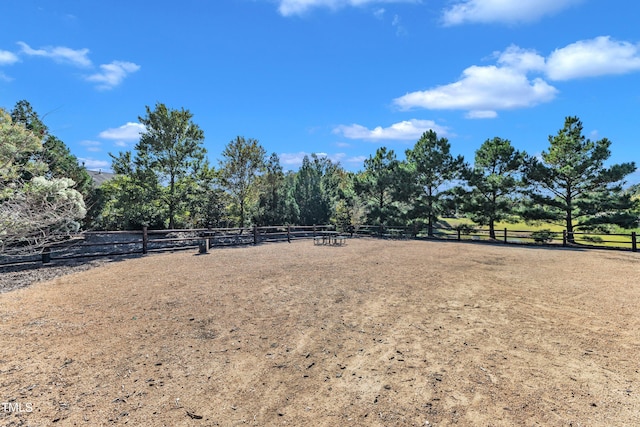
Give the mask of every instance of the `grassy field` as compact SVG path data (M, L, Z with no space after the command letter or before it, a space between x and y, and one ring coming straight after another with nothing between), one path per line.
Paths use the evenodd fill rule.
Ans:
M576 242L580 244L607 247L631 249L631 233L636 232L640 237L640 229L625 230L619 227L613 227L611 234L583 234L576 232L575 236ZM533 232L543 230L549 230L558 234L558 238L553 240L551 243L562 243L562 233L565 228L558 225L542 223L527 223L522 221L514 223L502 222L496 223L495 227L497 239L502 239L505 227L513 238L519 238L527 233L516 233L519 231L527 231ZM486 233L478 233L481 234L486 234L485 239L488 239L488 226L480 226L473 223L469 218L443 218L438 225L439 227L450 228L454 229L461 225L468 225L478 230L486 230ZM533 240L522 237L522 241L530 242Z

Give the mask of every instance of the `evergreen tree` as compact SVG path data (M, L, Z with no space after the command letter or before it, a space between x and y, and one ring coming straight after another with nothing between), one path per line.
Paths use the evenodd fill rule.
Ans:
M543 152L540 160L532 158L527 168L526 179L531 187L528 193L529 200L523 215L525 219L560 224L566 227L569 241L574 242L574 229L596 230L607 224L615 224L625 228L636 226L638 218L631 211L634 205L630 194L622 191L625 177L635 171L637 166L632 162L605 166L605 162L609 159L611 142L605 138L595 141L583 137L583 125L577 117L567 117L563 128L554 136L549 136L550 149Z
M397 222L400 215L400 211L397 203L400 198L400 188L403 184L400 173L400 163L397 159L394 151L383 147L376 149L376 154L364 161L365 170L355 177L355 191L365 200L368 210L367 217L369 224L380 225L386 225L390 222Z
M315 154L312 154L310 160L308 156L304 156L302 164L296 175L295 180L294 195L299 211L299 221L302 225L325 224L329 222L331 215L331 206L329 196L323 187L323 176L329 163L328 159L320 158Z
M478 224L489 226L490 238L495 239L495 222L512 218L516 205L516 193L522 186L521 174L525 163L526 154L515 149L508 140L497 137L490 140L486 140L476 152L474 166L463 169L463 176L470 188L469 192L464 192L462 199L461 208L464 212L470 214L471 219Z
M291 187L287 185L287 180L278 156L276 153L272 153L265 165L265 172L260 178L260 193L257 207L257 211L254 220L257 225L278 225L291 224L297 221L297 208Z
M33 108L29 102L25 100L20 100L15 104L14 108L11 112L11 118L13 123L22 124L25 128L41 138L42 144L41 149L36 152L26 153L27 157L32 156L37 156L39 160L47 165L46 177L51 178L71 178L74 182L74 189L78 190L83 196L86 199L90 198L92 191L92 180L85 167L79 163L77 158L70 151L64 142L49 133L49 129L43 122L38 114ZM31 178L29 175L24 178Z
M412 219L426 219L428 228L428 235L433 237L433 227L439 215L445 211L453 195L452 187L453 180L460 177L464 161L462 156L453 157L450 151L450 144L446 138L438 138L436 132L429 130L422 135L413 148L406 151L408 170L413 178L407 187L413 192L411 199L412 207L409 214Z

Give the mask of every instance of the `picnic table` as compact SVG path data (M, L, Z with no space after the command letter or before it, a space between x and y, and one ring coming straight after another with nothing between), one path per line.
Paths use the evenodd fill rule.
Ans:
M317 233L319 234L314 237L314 245L342 245L347 238L336 231L322 231Z

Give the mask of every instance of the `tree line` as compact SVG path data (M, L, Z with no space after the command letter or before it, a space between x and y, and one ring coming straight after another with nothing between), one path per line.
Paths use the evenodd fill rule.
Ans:
M97 187L91 184L91 178L63 142L51 134L27 101L19 101L11 112L0 114L0 198L0 238L4 245L46 241L48 237L72 230L128 230L146 226L159 229L246 226L334 224L340 228L361 224L425 228L431 237L439 218L464 215L480 225L489 226L491 238L495 238L495 224L500 221L523 221L556 223L566 228L571 241L575 230L609 232L613 227L632 228L639 225L639 186L625 188L625 178L636 170L635 162L609 165L611 141L605 138L595 141L585 138L581 121L576 117L567 117L562 128L548 139L549 147L536 157L513 147L510 140L497 137L484 141L475 153L473 163L451 153L450 143L431 130L424 133L412 148L406 150L404 160L399 160L395 151L382 146L364 162L364 168L356 173L345 170L339 163L315 154L305 156L298 170L285 172L276 153L269 154L257 139L238 136L225 146L220 161L212 165L207 157L204 133L187 109L171 109L161 103L146 108L146 114L138 119L146 128L133 150L111 154L114 178ZM44 210L47 215L29 217L37 210Z

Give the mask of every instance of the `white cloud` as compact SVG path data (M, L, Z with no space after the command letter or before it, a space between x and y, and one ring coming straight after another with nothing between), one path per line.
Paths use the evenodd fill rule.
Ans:
M93 63L88 57L89 49L72 49L64 46L48 47L37 49L31 47L26 43L21 41L16 43L21 47L21 53L28 56L36 56L49 58L60 63L66 63L85 68L93 68ZM132 62L120 61L112 61L110 64L104 64L99 66L100 71L84 77L87 81L98 83L97 88L101 90L106 90L111 89L119 85L130 74L139 70L140 66ZM0 65L5 61L11 60L10 52L0 51Z
M553 80L567 80L577 78L616 74L623 74L635 71L640 71L640 44L636 44L611 40L609 36L603 36L592 39L579 41L552 52L547 61L547 76Z
M90 140L84 140L79 142L80 145L86 147L86 150L92 152L96 152L101 151L101 142Z
M373 13L376 18L382 20L386 11L384 8L379 8Z
M10 65L15 63L19 61L19 57L15 54L12 52L8 51L0 50L0 65Z
M413 119L396 123L386 128L380 126L370 129L359 124L343 125L337 127L332 131L337 134L342 134L345 138L366 140L370 141L393 140L417 140L425 131L432 130L439 134L447 134L447 129L430 120L424 120Z
M559 91L545 80L559 81L579 78L622 74L640 71L640 44L613 40L608 35L592 39L579 41L555 50L546 58L535 51L525 49L512 45L502 52L494 52L492 56L496 61L496 65L481 66L473 65L464 70L460 79L452 83L438 86L422 91L411 92L394 100L394 104L402 110L409 110L415 108L461 110L467 110L466 118L496 118L498 110L505 110L530 107L553 100ZM353 127L350 131L364 130Z
M296 165L301 165L303 159L305 155L310 155L309 153L301 152L295 153L283 153L279 154L281 164L289 166Z
M110 169L111 166L111 162L103 160L99 160L90 158L78 158L78 159L86 168L91 170L98 169Z
M395 15L392 22L392 26L396 28L396 36L406 36L408 35L408 31L401 22L401 18L397 15Z
M490 119L495 118L498 116L496 111L488 110L476 110L472 111L469 111L465 116L466 118L473 119Z
M371 4L398 3L419 3L421 0L279 0L279 5L278 10L281 15L286 16L302 15L312 9L322 7L337 10L337 9L349 6L363 6ZM383 11L385 9L378 9Z
M345 158L345 163L356 164L363 165L365 160L369 157L361 155L363 156L353 156L346 159Z
M1 81L10 82L14 79L8 76L2 72L0 72L0 79Z
M21 47L21 52L29 56L38 56L50 58L57 62L66 63L81 67L91 67L92 63L87 57L89 50L85 48L76 50L66 47L61 46L53 47L47 47L39 49L32 49L27 43L21 42L16 43Z
M345 153L337 153L333 154L324 154L323 158L326 157L334 163L349 164L357 164L362 165L368 157L364 156L349 156Z
M521 48L515 45L511 45L503 52L494 53L497 57L497 63L506 67L523 72L536 71L545 71L545 58L534 51Z
M131 142L140 140L140 134L145 132L146 130L145 126L139 123L129 122L117 128L111 128L104 131L100 132L99 137L105 139L111 140L115 140L119 142L123 142L127 141Z
M499 110L529 107L554 99L558 91L540 78L529 79L524 72L508 67L486 66L472 66L464 70L461 79L453 83L436 87L428 90L409 93L393 101L401 110L408 110L414 108L439 109L459 109L475 111L481 111L485 117L495 117L495 111Z
M583 0L520 0L516 1L510 0L459 0L443 12L443 21L445 25L457 25L467 23L491 23L495 22L512 24L512 23L536 21L546 15L550 15L556 13L573 5L580 3Z
M98 83L98 89L105 90L112 89L120 84L128 74L138 71L141 67L135 63L120 61L114 61L109 64L100 65L101 72L85 77L87 81Z

